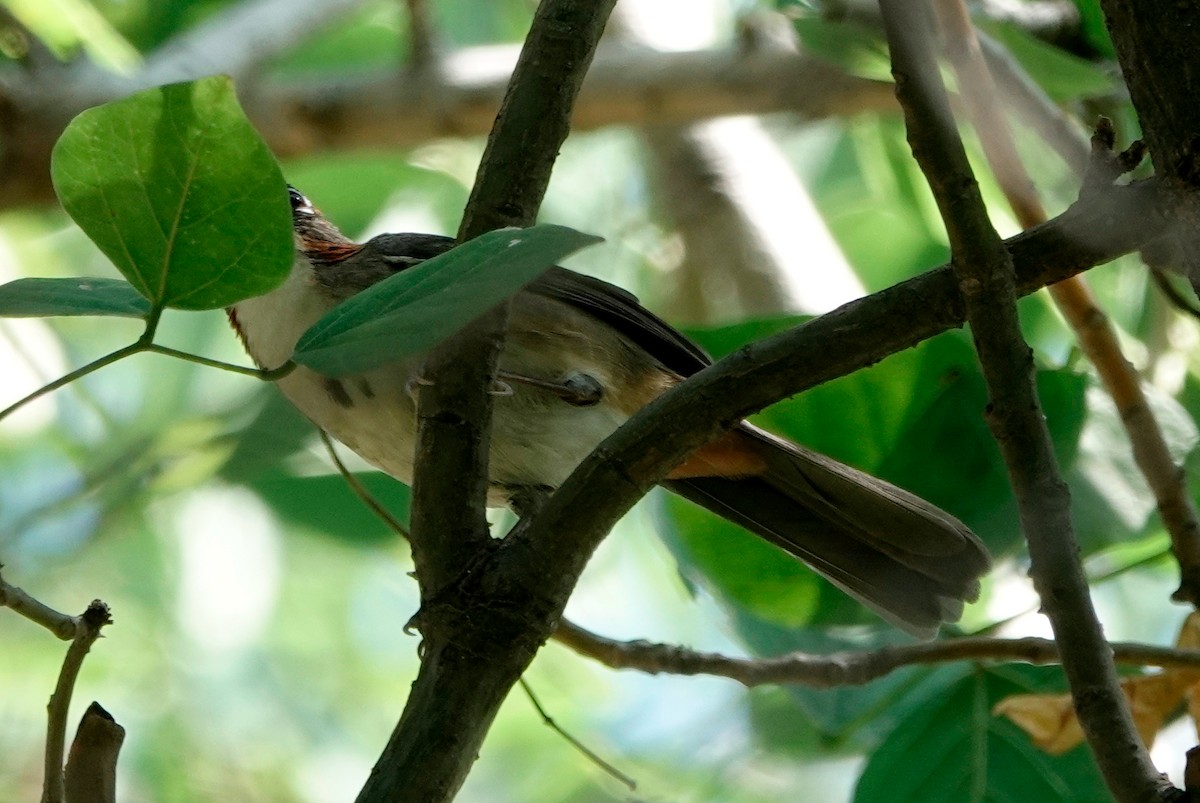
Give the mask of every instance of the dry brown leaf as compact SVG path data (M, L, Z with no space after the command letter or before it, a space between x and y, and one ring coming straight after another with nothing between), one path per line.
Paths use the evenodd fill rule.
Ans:
M1200 723L1200 669L1169 669L1155 674L1125 679L1121 684L1130 706L1135 725L1145 744L1149 747L1168 717L1186 697L1190 714L1195 722ZM1076 717L1070 695L1056 694L1026 694L1009 696L993 706L993 715L1006 716L1029 735L1032 742L1045 752L1055 756L1064 753L1083 742L1083 733ZM1192 613L1185 620L1176 643L1180 649L1200 649L1200 614Z

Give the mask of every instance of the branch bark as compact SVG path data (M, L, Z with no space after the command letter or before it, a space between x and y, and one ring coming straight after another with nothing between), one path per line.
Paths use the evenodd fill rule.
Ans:
M896 82L913 152L931 187L949 235L955 270L989 394L988 421L1006 464L1031 554L1031 575L1062 652L1062 660L1080 723L1110 791L1121 801L1161 800L1173 789L1153 765L1135 727L1089 595L1070 518L1068 488L1062 480L1034 387L1032 353L1021 334L1016 309L1017 296L1012 260L990 222L956 128L932 48L933 38L926 7L901 0L881 0Z
M841 652L823 655L795 653L770 658L750 659L695 651L680 646L642 641L616 641L563 620L554 634L556 641L613 669L633 669L651 674L708 675L728 678L749 687L771 684L796 684L819 688L866 684L904 667L964 661L1023 662L1033 664L1061 663L1061 650L1054 640L1038 638L1001 639L991 638L961 638L860 652ZM1169 668L1200 668L1200 651L1131 643L1111 643L1114 659L1123 664Z
M1101 0L1101 5L1133 104L1142 123L1143 135L1156 169L1172 196L1176 213L1187 225L1177 231L1180 265L1195 287L1200 287L1200 109L1195 102L1200 86L1200 61L1194 58L1197 42L1195 27L1196 7L1190 3L1128 3L1117 0Z
M464 780L501 703L530 662L549 630L528 626L527 611L497 609L488 593L474 598L460 593L460 582L472 576L472 567L494 550L484 515L491 420L491 385L507 319L507 306L503 305L431 353L425 368L433 383L422 387L418 408L418 442L413 493L411 543L423 602L416 619L423 636L420 669L400 721L358 798L362 801L434 801L452 799ZM536 12L485 153L459 232L460 241L499 227L531 225L544 195L557 154L569 131L573 105L615 0L543 0Z

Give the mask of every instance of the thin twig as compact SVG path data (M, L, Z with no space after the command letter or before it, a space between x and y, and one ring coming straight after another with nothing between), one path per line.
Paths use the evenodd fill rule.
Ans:
M45 752L45 774L42 803L64 803L65 796L64 777L64 755L68 713L74 686L83 662L92 645L100 636L101 629L112 622L108 606L100 600L94 600L76 620L77 630L65 657L56 686L47 706L48 716L47 738Z
M798 684L822 689L865 684L905 667L966 661L981 662L1020 662L1039 665L1060 663L1060 649L1054 640L1039 638L1000 639L988 637L961 638L857 652L845 651L822 655L797 652L770 658L740 658L692 650L681 646L645 641L620 641L601 636L564 619L553 637L562 644L613 669L633 669L652 674L705 675L729 678L749 687L770 684ZM1187 650L1135 643L1117 642L1110 644L1115 660L1123 665L1194 669L1200 667L1200 650Z
M1031 574L1062 652L1062 661L1081 725L1110 790L1121 801L1151 801L1171 788L1156 770L1136 730L1090 598L1070 517L1068 488L1062 480L1034 388L1031 350L1022 337L1017 316L1013 261L990 222L953 119L932 49L927 6L904 0L881 0L897 88L913 151L935 197L950 239L954 265L989 394L988 421L1006 464L1032 559Z
M407 528L387 510L347 467L338 454L334 442L325 430L318 428L318 435L324 445L331 460L351 490L387 527L406 540L410 540Z
M0 411L0 421L26 405L49 393L129 356L141 353L152 353L171 357L207 367L215 368L270 382L276 381L292 372L298 366L290 360L273 369L261 369L238 365L208 358L149 342L144 337L136 342L109 353L46 384Z
M18 587L10 585L0 575L0 606L6 607L47 629L58 638L65 641L73 639L77 633L77 618L57 611L37 600Z
M552 718L548 714L539 701L526 680L522 677L518 682L545 725L551 728L595 765L631 790L636 792L637 786L636 781L602 758L575 737L565 730Z

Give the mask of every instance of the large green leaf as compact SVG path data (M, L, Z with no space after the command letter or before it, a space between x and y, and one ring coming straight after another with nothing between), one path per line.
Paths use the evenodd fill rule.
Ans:
M62 206L138 291L155 305L191 309L217 308L270 290L286 276L293 258L293 239L285 182L274 158L239 108L231 80L220 76L153 89L83 112L71 122L53 150L51 172Z
M1008 720L992 716L991 707L1000 699L1011 694L1044 691L1052 687L1061 670L1030 667L1006 666L978 670L910 714L871 756L856 789L855 803L873 803L884 800L894 803L970 803L988 801L1084 801L1095 803L1111 800L1087 747L1081 746L1063 756L1050 757L1033 746L1026 735Z
M148 301L127 282L118 279L77 277L73 278L31 278L19 279L0 286L0 317L38 317L95 315L144 318L149 314L151 307Z
M364 371L409 355L424 353L533 280L564 256L602 239L561 226L542 224L526 229L508 229L489 232L432 259L397 273L347 300L326 314L301 337L294 356L295 361L327 375L338 376Z

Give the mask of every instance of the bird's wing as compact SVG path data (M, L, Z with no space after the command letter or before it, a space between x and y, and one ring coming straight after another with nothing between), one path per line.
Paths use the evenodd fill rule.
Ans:
M641 305L632 293L602 280L587 276L559 267L552 267L527 287L528 291L566 303L600 320L649 353L667 369L681 376L690 376L711 363L711 359L698 345Z
M649 353L667 369L681 376L690 376L711 363L711 359L698 345L641 305L635 295L608 282L555 266L551 268L527 286L527 291L568 304L600 320ZM453 248L455 240L446 236L407 233L381 235L371 240L372 251L384 257L392 272L399 271Z

